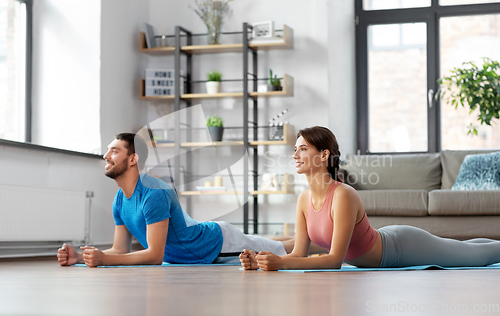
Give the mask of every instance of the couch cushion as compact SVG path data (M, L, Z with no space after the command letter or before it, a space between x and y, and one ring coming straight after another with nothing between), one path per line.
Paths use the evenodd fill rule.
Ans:
M451 190L500 190L500 152L493 152L495 153L467 155L464 159L455 182Z
M445 190L435 190L429 193L429 215L467 215L471 216L488 215L500 215L500 192L495 190L471 191Z
M358 193L362 201L368 215L383 216L428 216L427 208L428 206L428 192L424 190L360 190Z
M340 167L347 172L346 178L346 182L358 190L384 190L388 189L409 190L424 190L429 191L441 188L441 165L439 153L433 154L386 155L346 155L345 164Z
M445 150L440 153L440 157L442 166L442 178L441 180L442 184L441 189L446 190L451 189L456 179L461 165L465 157L470 154L474 154L489 153L494 152L499 150L471 150L467 151L463 150L458 151L452 150Z

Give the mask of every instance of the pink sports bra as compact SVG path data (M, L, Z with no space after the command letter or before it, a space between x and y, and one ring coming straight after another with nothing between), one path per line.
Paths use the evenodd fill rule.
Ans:
M336 182L331 185L327 193L325 200L321 209L317 211L314 209L311 196L307 217L307 227L309 238L316 244L329 250L330 251L334 226L331 211L332 201L335 189L342 182ZM366 253L375 245L377 238L377 232L371 226L365 213L361 221L355 225L349 246L344 260L348 261L360 257Z

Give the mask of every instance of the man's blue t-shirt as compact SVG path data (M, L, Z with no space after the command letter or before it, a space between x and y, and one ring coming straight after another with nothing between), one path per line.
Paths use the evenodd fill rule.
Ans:
M117 192L113 205L113 213L116 225L125 225L130 232L140 243L147 250L146 226L169 218L169 224L164 256L164 261L172 263L212 263L221 251L223 240L223 236L219 225L214 222L199 222L191 218L187 213L183 211L176 194L172 187L163 181L141 173L133 194L130 198L126 198L121 189Z

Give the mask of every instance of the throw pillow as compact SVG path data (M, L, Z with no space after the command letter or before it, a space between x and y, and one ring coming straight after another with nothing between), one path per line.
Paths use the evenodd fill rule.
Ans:
M460 167L458 175L454 184L451 190L496 190L500 189L500 151L488 154L479 154L467 155Z

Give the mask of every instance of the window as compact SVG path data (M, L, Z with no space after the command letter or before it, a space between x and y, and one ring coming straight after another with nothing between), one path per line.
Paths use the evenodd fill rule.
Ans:
M20 141L26 141L26 135L25 130L26 126L26 64L27 60L26 55L27 20L26 3L15 0L0 0L0 138L9 140Z
M33 0L0 0L0 140L9 140L11 145L54 151L67 151L97 158L101 152L100 125L100 35L101 1L55 0L39 1L33 10ZM33 15L37 23L36 27L32 27ZM35 75L32 83L32 68ZM36 96L32 103L31 94ZM32 46L35 53L32 57Z
M358 149L363 153L424 152L436 152L442 149L475 149L498 148L500 143L500 123L497 119L493 127L480 126L478 136L467 135L468 127L471 122L476 122L474 114L470 115L468 109L457 109L433 97L438 89L437 79L448 74L451 68L461 66L463 62L478 61L484 56L500 62L500 1L478 0L423 0L415 1L393 0L356 0L357 106Z

